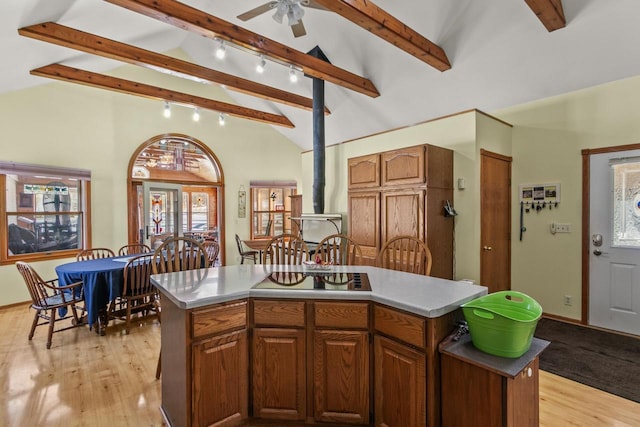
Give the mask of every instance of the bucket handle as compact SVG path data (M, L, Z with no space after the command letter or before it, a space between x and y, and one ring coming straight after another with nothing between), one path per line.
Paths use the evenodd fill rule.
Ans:
M525 302L525 299L521 296L516 294L512 294L508 293L509 294L505 294L504 297L507 301L509 301L513 303L520 303L520 304Z
M473 313L477 316L486 319L490 319L488 320L494 319L495 316L490 312L482 310L479 310L474 308L473 311Z

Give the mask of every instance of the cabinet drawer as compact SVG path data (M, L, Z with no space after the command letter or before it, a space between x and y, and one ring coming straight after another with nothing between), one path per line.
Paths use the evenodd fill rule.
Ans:
M417 316L411 315L389 308L376 305L374 313L375 320L375 330L387 335L398 339L421 348L425 348L425 330L426 324L425 319Z
M246 309L246 301L238 303L211 308L210 309L194 311L191 313L192 319L192 324L191 337L196 338L212 334L219 334L224 332L246 327L247 318Z
M316 328L343 328L368 329L368 303L347 303L325 302L314 302L315 324Z
M256 326L288 326L305 327L305 303L302 301L279 301L259 300L255 299L253 303L254 322Z

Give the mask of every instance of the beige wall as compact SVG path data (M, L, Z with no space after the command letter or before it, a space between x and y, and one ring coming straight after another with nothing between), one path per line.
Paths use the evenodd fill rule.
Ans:
M54 82L37 87L0 95L0 109L3 137L0 160L88 169L92 171L92 245L117 248L126 243L127 235L126 182L128 161L137 147L151 137L168 132L186 134L196 138L210 147L220 161L224 172L226 197L225 211L227 264L240 263L233 237L235 232L244 237L249 235L249 215L243 219L237 219L237 192L241 184L248 190L251 179L272 180L283 179L300 181L300 149L269 126L247 120L228 117L226 127L219 127L216 113L209 111L201 112L202 119L197 124L191 120L192 109L174 105L171 119L165 119L162 114L162 102L65 83ZM0 282L4 286L0 297L0 306L28 300L28 295L14 265L0 266ZM197 88L197 94L223 100L229 99L221 89L204 87L158 74L152 80L172 79L172 89L188 91ZM54 267L65 260L34 263L43 278L55 278ZM115 73L148 80L139 70L133 67L124 67Z
M513 134L513 202L512 287L528 294L540 302L545 312L580 320L581 298L581 274L582 156L581 149L640 143L640 121L637 116L640 109L640 76L494 112L496 116L514 125ZM518 184L561 182L561 201L557 209L524 215L526 230L522 243L517 239L519 222ZM571 223L571 234L550 234L549 227L551 222ZM573 296L573 303L570 307L563 304L564 295Z

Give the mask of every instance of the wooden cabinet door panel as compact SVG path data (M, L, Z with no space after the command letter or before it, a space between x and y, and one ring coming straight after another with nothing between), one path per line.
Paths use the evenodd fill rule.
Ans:
M369 361L368 332L362 331L343 331L321 330L314 333L314 386L315 420L323 422L369 424Z
M401 426L408 426L423 427L427 424L426 403L426 355L411 348L377 335L374 340L374 355L375 363L374 384L375 406L375 425L392 427Z
M444 188L453 188L453 151L445 148L430 145L426 145L426 182L429 187Z
M357 242L360 246L362 253L363 262L371 265L375 265L375 261L380 245L380 192L355 192L349 194L349 234L351 238Z
M381 215L382 221L381 244L396 236L405 235L413 236L424 241L424 190L400 190L398 191L386 191L382 193L382 206Z
M218 426L237 425L248 416L248 400L247 377L248 365L247 334L245 330L196 342L192 346L193 373L192 394L192 407L193 419L192 426Z
M514 378L506 380L506 394L507 426L513 427L522 426L539 426L539 358L537 357ZM523 404L523 402L528 402L528 404Z
M386 152L381 154L382 186L394 185L421 184L425 183L425 150L424 146L417 146Z
M253 336L253 386L253 416L257 418L288 420L304 420L306 415L305 329L255 328Z
M380 156L377 154L372 154L348 159L348 188L353 189L377 187L380 185L380 167L379 162Z

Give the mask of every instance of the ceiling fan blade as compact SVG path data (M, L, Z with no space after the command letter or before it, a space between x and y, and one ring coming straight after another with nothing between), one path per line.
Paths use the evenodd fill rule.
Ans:
M294 35L295 38L300 37L306 35L306 31L303 24L302 19L299 19L297 23L291 26L292 31Z
M277 1L271 1L248 11L236 17L242 21L246 21L269 11L277 5Z
M300 1L300 5L310 8L312 8L327 11L329 10L325 8L325 7L321 5L314 0L304 0Z

